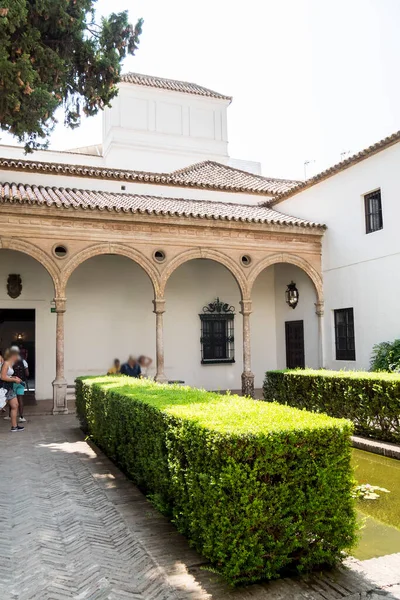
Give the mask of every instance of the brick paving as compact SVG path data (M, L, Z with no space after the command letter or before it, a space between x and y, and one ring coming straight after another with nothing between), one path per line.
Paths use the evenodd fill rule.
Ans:
M345 568L305 578L296 578L232 589L218 576L207 570L205 562L165 518L159 514L132 483L94 446L86 442L73 415L56 417L35 415L28 418L26 430L19 434L10 434L8 422L0 421L0 600L223 600L367 600L400 600L400 554L360 562L350 559Z

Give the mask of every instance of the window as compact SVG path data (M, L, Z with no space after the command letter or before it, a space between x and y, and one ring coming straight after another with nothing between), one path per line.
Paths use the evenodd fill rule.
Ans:
M199 315L201 322L201 364L234 363L234 307L222 302L217 298L214 302L210 303L203 308L203 313Z
M348 308L344 309L339 309L334 311L335 329L336 356L336 360L349 360L354 361L356 360L355 351L354 317L353 308Z
M365 208L366 230L366 234L371 233L382 229L383 227L382 207L381 200L381 190L379 189L364 196Z

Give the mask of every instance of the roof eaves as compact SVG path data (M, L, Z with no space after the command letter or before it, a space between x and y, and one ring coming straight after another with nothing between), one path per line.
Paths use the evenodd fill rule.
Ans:
M122 83L128 83L145 87L149 87L155 89L160 89L184 93L222 100L227 100L231 104L233 97L220 93L196 83L168 78L148 75L132 72L127 72L129 73L122 74L120 79Z
M100 204L96 195L104 196L104 192L71 188L59 188L52 186L33 186L11 183L4 183L0 186L9 188L9 194L0 194L0 203L23 204L61 208L70 208L86 210L88 209L113 212L127 212L143 214L212 219L250 223L276 224L280 226L296 226L311 228L325 229L325 226L316 223L298 219L292 220L285 218L274 218L267 216L263 217L259 215L250 215L217 214L219 209L225 206L236 208L245 208L250 211L254 208L255 210L261 208L242 204L212 202L200 200L190 200L191 206L185 206L189 201L185 199L168 198L153 196L107 192L106 195L118 198L122 196L134 197L145 200L149 199L183 203L180 208L134 207L122 207ZM193 204L215 207L216 213L211 212L207 214L203 212L197 212L193 210ZM78 193L87 195L87 202L78 197ZM69 198L69 204L64 201L63 194L67 194ZM40 193L40 199L35 193L35 189ZM70 202L72 196L74 203ZM88 201L92 198L92 204Z
M394 145L400 141L400 130L370 146L348 158L336 164L331 167L285 192L276 196L262 204L264 207L271 207L286 199L291 197L341 172Z
M77 165L65 163L55 163L40 161L33 161L0 157L0 169L21 171L42 172L48 174L61 174L78 177L90 177L100 179L108 179L155 184L178 187L225 191L237 193L253 194L263 196L278 196L277 191L266 189L262 190L250 185L241 185L187 181L181 180L176 175L180 172L162 173L123 170L83 165ZM256 178L267 183L269 178L243 171L242 173ZM205 161L205 164L221 165L212 161ZM223 165L221 166L234 171L242 171ZM203 163L197 163L193 166L197 168ZM188 167L186 173L192 169ZM271 182L278 181L271 178Z

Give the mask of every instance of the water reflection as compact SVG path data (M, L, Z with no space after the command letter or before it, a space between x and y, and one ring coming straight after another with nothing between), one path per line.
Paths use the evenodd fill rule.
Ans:
M382 493L379 499L358 502L359 516L364 525L359 545L352 553L357 558L363 560L388 554L400 552L400 461L384 457L363 451L353 449L353 463L355 470L356 479L359 484L368 483L390 489L390 494Z

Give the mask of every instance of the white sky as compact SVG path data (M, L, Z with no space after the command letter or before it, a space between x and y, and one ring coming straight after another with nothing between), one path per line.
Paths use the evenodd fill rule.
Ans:
M400 129L400 0L105 0L97 0L98 13L116 12L129 8L132 22L141 15L145 20L139 52L125 61L124 69L149 74L192 81L233 96L234 100L228 110L230 156L262 161L263 174L277 177L304 178L304 160L316 160L308 169L309 176L339 161L341 152L355 152ZM51 140L51 148L60 149L96 143L101 140L100 119L96 117L86 121L79 130L70 131L59 125Z

